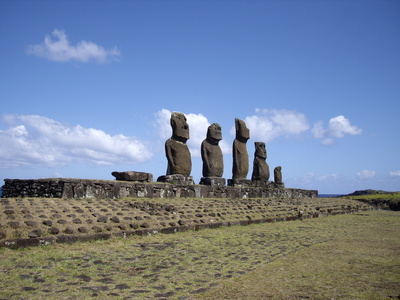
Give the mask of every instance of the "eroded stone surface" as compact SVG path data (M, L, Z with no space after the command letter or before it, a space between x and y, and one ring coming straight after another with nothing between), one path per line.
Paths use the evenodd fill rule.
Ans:
M255 151L253 165L252 180L268 181L270 176L270 172L268 164L266 162L267 154L265 144L264 142L255 142Z
M221 125L214 123L208 127L206 139L202 141L201 148L201 155L203 163L203 167L202 171L203 177L222 177L224 169L224 167L222 151L219 145L219 141L223 139L222 138Z
M153 180L153 175L150 173L133 171L129 171L121 172L115 171L111 174L117 179L115 180L128 181L147 182L152 182Z
M280 184L284 183L282 181L282 171L281 173L282 168L283 167L279 166L274 169L274 181L276 184Z
M236 137L233 143L233 158L232 179L245 179L248 173L249 167L249 159L246 145L247 141L250 137L250 133L248 128L246 126L245 122L237 118L235 120Z
M189 176L192 168L191 155L188 147L185 142L189 139L189 126L186 119L184 113L172 112L170 122L172 129L172 136L166 141L165 146L166 155L168 164L166 175L180 174L182 175Z

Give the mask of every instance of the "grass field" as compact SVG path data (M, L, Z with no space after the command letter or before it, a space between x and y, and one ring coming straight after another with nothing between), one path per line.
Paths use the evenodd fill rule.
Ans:
M400 209L400 192L386 192L382 191L368 190L371 194L367 194L354 196L345 196L345 198L350 199L361 201L370 204L379 206L383 208L387 208L393 210L399 211Z
M56 245L14 250L4 248L0 250L0 299L92 299L186 299L294 299L298 298L325 299L396 299L400 296L400 213L391 211L368 211L360 213L286 222L258 224L183 232L170 235L158 235L125 239L115 238L105 241Z

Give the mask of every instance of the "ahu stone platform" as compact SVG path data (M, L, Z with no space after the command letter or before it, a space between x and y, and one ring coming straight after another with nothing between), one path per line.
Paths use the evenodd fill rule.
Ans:
M75 179L55 178L48 178L46 179L4 179L5 183L2 188L3 197L33 197L56 198L79 199L87 198L106 199L116 199L128 197L141 198L226 198L230 199L245 198L284 198L288 199L303 198L318 198L318 190L310 190L287 188L272 183L262 186L228 186L188 185L154 182L139 182L112 180Z

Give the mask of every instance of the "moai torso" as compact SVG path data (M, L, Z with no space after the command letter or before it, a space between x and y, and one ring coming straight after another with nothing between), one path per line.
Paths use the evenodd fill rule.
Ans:
M233 143L233 174L232 179L245 179L248 173L249 167L249 161L248 154L246 146L247 141L250 137L249 130L246 125L243 121L236 118L235 121L236 133L236 137Z
M224 164L223 163L223 157L219 142L222 138L221 127L216 123L214 123L208 127L207 138L202 142L201 147L201 154L203 162L203 167L202 171L203 177L222 177L223 173Z
M189 176L191 172L192 166L191 159L191 155L186 142L189 138L189 127L186 121L186 116L182 113L173 112L171 115L171 121L170 121L173 132L172 137L166 141L165 146L166 155L168 162L167 175L180 174L187 176Z
M253 167L252 180L259 180L268 181L268 180L270 176L270 172L268 164L266 162L267 154L266 152L265 143L261 142L255 142L255 155L253 163Z

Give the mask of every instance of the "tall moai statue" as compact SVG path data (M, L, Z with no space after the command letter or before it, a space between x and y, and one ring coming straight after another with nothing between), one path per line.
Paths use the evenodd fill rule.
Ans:
M165 150L168 163L166 176L160 176L157 181L184 183L189 183L187 178L190 177L191 170L192 168L191 155L186 142L189 138L189 128L186 117L183 113L176 112L172 112L170 122L172 129L172 136L165 142Z
M270 176L270 172L268 164L266 162L267 155L265 143L263 142L255 142L255 151L253 165L252 180L263 181L268 181Z
M217 186L225 186L226 180L222 178L224 167L222 151L219 145L219 141L222 140L222 134L221 127L218 123L214 123L208 127L206 139L202 141L201 148L201 155L203 163L202 173L203 177L201 179L200 184L206 185Z
M202 172L203 177L222 177L224 168L223 157L221 149L219 145L219 141L222 140L222 134L221 127L218 123L214 123L208 127L206 139L202 141L201 148L201 156L203 161L203 165Z
M248 128L246 126L245 122L237 118L235 118L236 137L233 143L233 168L232 170L233 174L232 179L245 179L248 173L249 167L249 159L247 150L246 145L247 141L250 137L250 133Z

